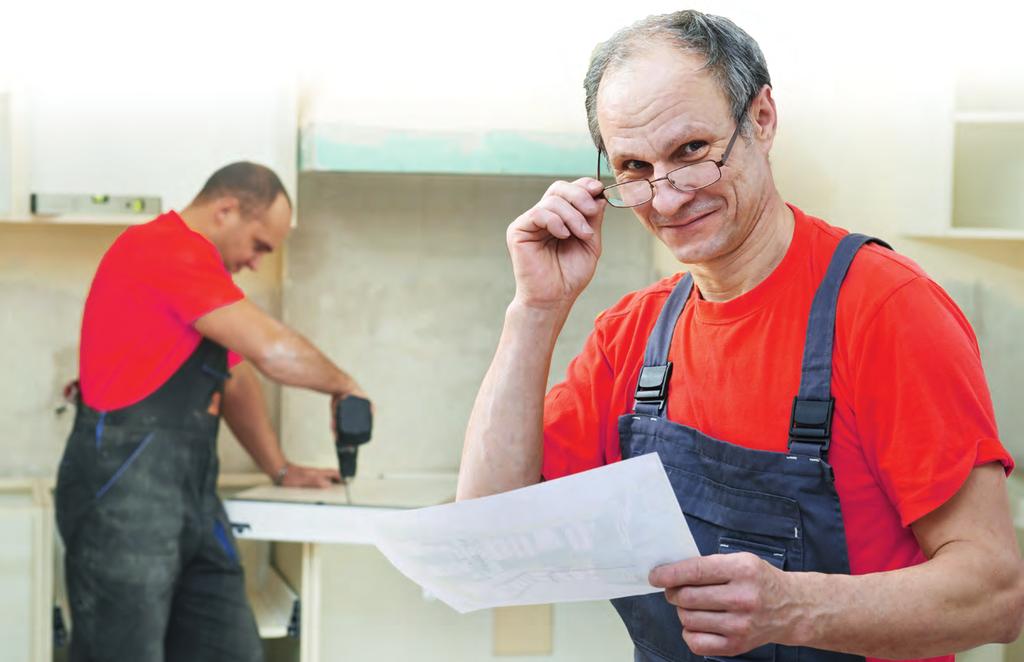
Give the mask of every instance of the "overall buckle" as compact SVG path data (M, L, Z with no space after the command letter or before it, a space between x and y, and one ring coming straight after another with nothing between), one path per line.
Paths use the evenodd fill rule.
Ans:
M831 438L831 427L834 409L834 398L824 401L818 400L802 399L798 396L794 398L789 433L789 446L796 442L800 442L819 445L823 452L829 449Z
M636 404L648 404L657 406L659 411L663 408L667 396L668 384L672 369L672 362L663 365L645 366L641 370L635 394Z

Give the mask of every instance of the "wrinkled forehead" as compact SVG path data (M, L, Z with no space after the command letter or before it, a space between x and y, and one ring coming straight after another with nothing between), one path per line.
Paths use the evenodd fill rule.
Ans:
M606 71L598 90L596 105L598 124L605 145L611 157L615 143L637 139L656 140L659 134L679 132L687 126L710 128L728 125L731 121L730 104L717 79L704 66L703 56L685 51L672 44L662 42L643 47L633 52L623 61L617 62Z

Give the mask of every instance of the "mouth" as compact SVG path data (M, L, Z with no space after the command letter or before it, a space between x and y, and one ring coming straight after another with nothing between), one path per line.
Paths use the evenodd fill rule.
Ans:
M696 224L718 211L718 209L713 209L711 210L705 211L693 214L683 219L666 223L659 225L659 228L671 228L676 229L685 228Z

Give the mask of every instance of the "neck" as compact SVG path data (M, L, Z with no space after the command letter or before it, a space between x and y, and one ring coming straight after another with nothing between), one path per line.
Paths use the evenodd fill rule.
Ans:
M178 214L188 227L194 231L202 235L212 242L213 240L212 232L213 228L212 218L202 207L198 207L191 203Z
M755 211L756 219L747 235L734 250L707 262L691 265L691 271L695 283L704 299L714 302L729 301L751 290L768 277L783 259L793 236L794 220L792 212L776 193Z

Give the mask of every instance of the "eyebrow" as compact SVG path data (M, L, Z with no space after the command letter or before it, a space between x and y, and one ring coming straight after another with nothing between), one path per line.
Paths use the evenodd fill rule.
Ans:
M695 135L704 135L709 137L714 130L710 126L690 124L686 124L678 131L673 134L672 140L666 142L674 146L670 156L674 158L685 145L699 139L692 137ZM648 163L650 162L631 155L627 152L624 156L615 156L613 159L609 153L610 164L613 168L617 168L617 164L630 160L642 161ZM713 140L707 140L709 145Z

